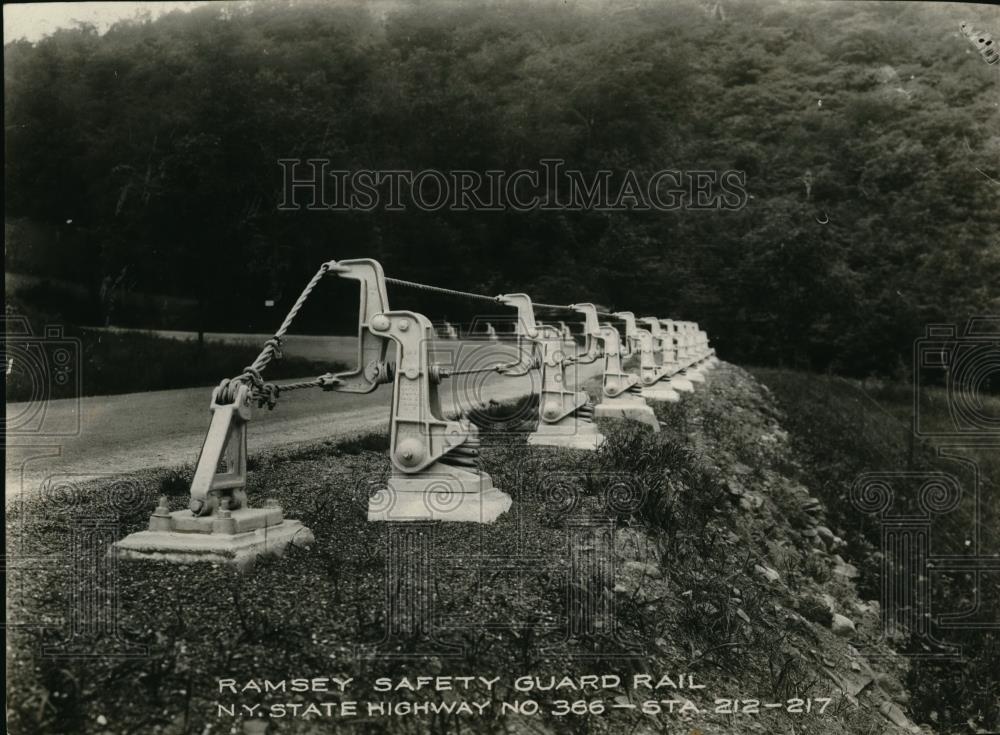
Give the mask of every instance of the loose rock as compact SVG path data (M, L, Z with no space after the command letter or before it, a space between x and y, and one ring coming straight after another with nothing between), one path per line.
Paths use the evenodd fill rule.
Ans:
M657 579L662 578L662 572L657 565L633 560L623 563L623 570L637 575Z
M776 582L780 580L780 576L779 572L769 567L762 565L755 565L754 570L756 573L764 577L771 582Z
M840 577L850 580L857 579L860 575L859 569L853 565L845 562L845 563L836 565L833 570L833 574Z
M911 732L915 733L921 730L904 714L900 708L891 702L885 700L879 708L879 712L887 719L891 722Z
M831 625L831 629L836 635L844 637L852 637L856 632L855 624L851 619L838 613L834 613Z

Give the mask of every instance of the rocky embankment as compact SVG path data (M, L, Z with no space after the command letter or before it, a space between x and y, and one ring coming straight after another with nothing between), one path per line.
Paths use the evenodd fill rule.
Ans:
M879 602L860 598L855 582L860 574L855 562L844 558L846 529L830 528L823 504L800 480L803 458L796 455L770 391L745 371L729 364L710 371L708 383L676 404L656 404L666 441L679 439L692 449L713 480L726 489L703 533L716 535L732 579L753 579L748 590L732 584L711 584L706 576L727 572L708 563L700 569L688 559L672 559L656 530L631 528L620 533L618 594L648 601L673 600L668 609L680 618L701 618L695 633L711 632L729 653L724 661L717 656L719 649L684 651L666 636L656 641L664 653L697 661L710 656L713 666L704 675L731 684L734 697L757 697L754 687L781 691L793 679L812 682L809 692L840 697L837 716L795 727L795 732L933 732L928 725L917 726L907 715L908 694L903 685L908 664L884 642ZM702 723L705 732L774 732L761 719L745 717L724 727L710 717ZM777 671L783 665L787 671L786 682ZM709 637L692 635L694 642Z

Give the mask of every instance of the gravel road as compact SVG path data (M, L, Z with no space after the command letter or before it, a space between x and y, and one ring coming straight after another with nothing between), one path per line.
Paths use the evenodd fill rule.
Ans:
M45 483L65 478L78 481L154 467L172 466L195 461L209 423L210 387L50 401L40 406L15 403L7 404L9 427L13 416L35 415L36 432L10 432L6 439L6 499L38 493ZM275 410L255 410L248 438L250 453L267 448L359 434L387 426L392 386L383 386L369 395L301 391L285 395ZM528 376L515 378L493 374L444 380L439 388L444 410L488 399L503 401L530 393L540 377L536 371ZM479 367L509 360L517 353L511 344L469 341L445 341L434 344L433 360L460 368ZM286 341L287 353L318 359L332 359L354 364L355 337L292 336ZM262 342L261 335L209 335L210 340ZM599 373L598 363L579 367L578 384Z

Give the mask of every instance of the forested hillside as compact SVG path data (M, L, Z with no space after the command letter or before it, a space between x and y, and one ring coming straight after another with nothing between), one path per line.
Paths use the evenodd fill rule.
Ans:
M612 307L699 320L726 359L864 374L897 374L909 363L912 341L929 321L964 321L971 314L1000 311L1000 95L1000 65L988 65L958 28L964 22L1000 33L1000 13L986 5L832 2L438 2L221 4L116 25L103 35L85 26L5 47L7 269L79 282L92 294L87 304L34 304L63 319L99 322L101 285L117 279L121 288L195 299L200 305L187 327L271 330L321 260L377 256L392 275L489 293L524 290L539 300L566 303L586 296ZM336 169L536 169L541 159L558 158L583 171L745 170L747 205L738 211L683 209L675 211L278 211L283 185L278 158L328 158ZM303 313L301 324L312 330L345 331L355 294L340 294Z

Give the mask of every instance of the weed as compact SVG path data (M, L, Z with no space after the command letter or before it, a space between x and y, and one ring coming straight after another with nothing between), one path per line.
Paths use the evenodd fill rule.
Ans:
M390 443L388 433L379 431L380 432L371 432L338 442L336 445L336 452L343 454L357 455L367 451L376 452L381 452L388 451Z
M191 474L188 468L175 468L167 471L161 478L159 484L159 490L160 494L170 497L185 497L189 495L190 491Z

